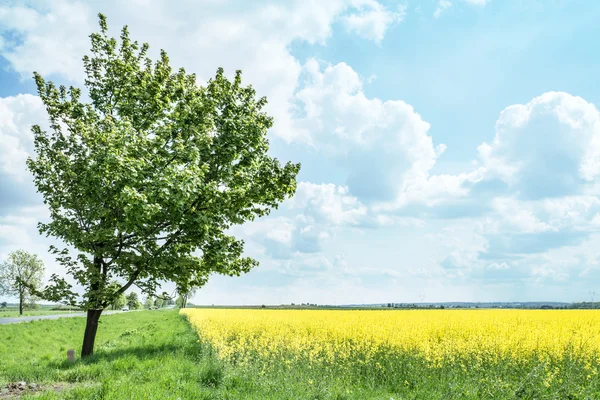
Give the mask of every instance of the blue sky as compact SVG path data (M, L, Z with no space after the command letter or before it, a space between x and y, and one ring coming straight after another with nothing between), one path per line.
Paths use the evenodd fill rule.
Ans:
M272 153L281 159L302 162L297 195L268 217L232 230L246 241L246 253L260 260L260 267L240 278L214 277L193 299L201 304L411 302L424 301L515 301L538 300L579 301L588 299L590 290L600 290L600 185L600 56L598 52L600 5L589 1L445 0L415 1L354 0L302 1L145 1L7 1L0 8L0 259L16 248L26 248L43 255L49 274L60 269L46 251L52 240L38 236L35 222L48 217L23 162L32 152L30 126L46 119L30 77L34 70L57 82L83 86L81 58L89 48L87 35L96 30L96 13L106 13L113 35L126 23L135 39L149 42L154 53L164 47L175 67L184 66L205 82L222 65L230 75L242 68L244 79L269 99L269 111L276 121L269 134Z

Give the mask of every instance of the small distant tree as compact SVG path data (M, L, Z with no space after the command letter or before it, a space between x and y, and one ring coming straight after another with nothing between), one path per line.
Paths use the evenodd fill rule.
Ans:
M159 308L161 308L162 307L164 302L162 298L161 297L157 297L154 301L154 305Z
M31 295L26 298L26 301L23 308L27 310L36 310L40 309L39 299L36 295Z
M120 295L114 298L111 304L112 311L113 310L117 310L121 309L127 304L127 300L124 294L120 294Z
M193 287L181 285L177 287L177 292L178 292L181 299L179 306L181 308L185 308L187 307L189 298L193 297L198 290L200 286L191 286ZM203 285L204 281L200 283Z
M18 250L13 252L9 253L7 260L0 264L0 294L17 297L19 301L19 314L22 315L24 307L35 302L34 294L36 290L42 283L44 272L44 265L37 255L29 253L23 250Z
M154 301L153 301L152 297L148 296L145 301L144 303L144 307L146 308L150 308L154 305Z
M284 164L270 155L267 134L274 121L264 110L266 99L258 97L253 87L242 85L241 71L236 71L234 79L228 79L221 67L205 86L199 85L197 76L182 69L174 70L164 50L156 61L148 57L148 45L131 40L126 26L118 39L109 36L106 18L99 14L100 32L91 34L91 53L83 58L86 93L75 87L58 86L34 72L38 94L49 116L50 129L45 131L38 125L33 126L35 156L26 161L37 189L50 211L50 220L39 225L42 233L64 241L66 249L51 248L65 272L73 277L84 292L76 293L63 274L54 274L40 295L47 300L75 304L88 312L81 353L83 358L92 354L101 313L120 295L136 284L144 293L154 293L161 282L169 281L184 287L198 286L213 273L236 277L258 265L258 261L244 256L244 242L228 234L232 227L266 215L294 193L300 165L289 162ZM120 282L118 290L112 290L111 282Z
M139 300L138 295L136 292L131 292L130 294L126 296L127 303L128 307L132 310L138 309L140 308L141 304Z
M5 301L1 303L0 304L0 308L7 308L7 302Z

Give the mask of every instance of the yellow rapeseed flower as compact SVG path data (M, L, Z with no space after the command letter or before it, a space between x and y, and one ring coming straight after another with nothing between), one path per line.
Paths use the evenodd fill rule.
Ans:
M454 363L464 370L509 359L513 362L525 361L535 355L540 361L561 360L565 355L574 356L596 366L600 358L600 340L590 339L600 337L600 312L589 310L358 310L260 310L238 309L186 309L181 311L199 333L200 339L211 344L221 359L243 363L259 360L278 359L285 365L302 362L307 364L373 366L377 369L384 369L386 360L407 352L424 358L432 368L440 368L446 363ZM559 371L547 371L546 383L550 383Z

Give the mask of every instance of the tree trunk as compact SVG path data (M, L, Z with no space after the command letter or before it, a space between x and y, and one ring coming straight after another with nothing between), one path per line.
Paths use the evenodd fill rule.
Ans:
M19 314L22 315L23 315L23 311L24 295L24 291L21 283L19 283Z
M103 310L101 309L99 310L88 310L87 313L86 325L83 342L81 354L82 358L93 355L94 346L98 325L99 319L101 315Z

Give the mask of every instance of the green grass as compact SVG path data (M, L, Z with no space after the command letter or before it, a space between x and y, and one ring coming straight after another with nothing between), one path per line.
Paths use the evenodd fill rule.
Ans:
M24 311L22 316L37 316L59 314L80 313L83 311L74 311L58 310L41 309L37 310L30 310ZM20 317L18 309L0 309L0 318L9 318Z
M12 382L24 381L39 384L45 391L26 395L21 398L56 399L280 399L334 400L395 399L599 399L600 383L596 374L590 380L576 361L564 360L556 379L564 380L560 385L544 386L547 368L534 362L524 365L469 366L465 368L449 365L442 368L430 368L420 359L407 354L399 355L389 373L382 375L371 370L353 371L351 375L343 376L333 367L292 363L290 368L281 364L267 365L265 360L247 365L231 365L220 362L210 347L199 342L197 335L175 309L106 315L101 318L94 356L71 364L66 361L67 349L74 349L79 353L85 320L81 318L40 321L0 326L0 389Z
M367 389L354 390L353 394L346 396L346 388L318 387L305 380L292 381L293 375L283 377L259 376L259 372L225 365L218 361L210 348L199 343L197 335L174 309L108 315L101 318L94 356L71 364L66 361L67 349L74 349L79 353L85 319L81 318L39 321L0 326L0 389L9 383L22 381L35 383L47 391L27 395L21 398L58 399L298 399L368 399L373 398L390 399Z

